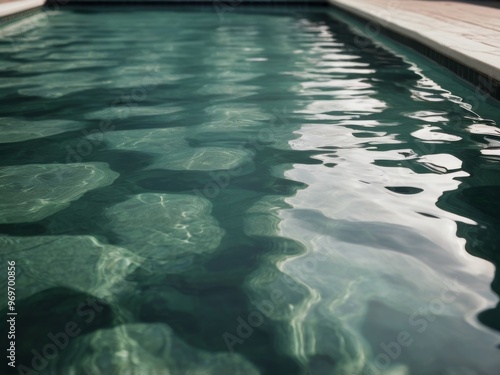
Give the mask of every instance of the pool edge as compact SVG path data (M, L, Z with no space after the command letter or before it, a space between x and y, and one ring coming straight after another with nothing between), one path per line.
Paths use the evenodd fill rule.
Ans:
M403 44L444 67L462 79L476 87L476 92L481 95L490 97L500 102L500 66L492 66L487 64L471 55L447 45L441 40L432 40L421 34L418 30L402 26L397 24L398 16L385 18L382 16L387 15L387 11L381 8L376 12L372 9L364 10L360 8L361 3L353 2L348 4L343 0L328 0L331 9L348 14L352 17L366 23L367 34L383 34L398 42Z
M14 1L10 2L0 3L0 27L31 15L41 10L45 4L45 0L21 0L19 1Z

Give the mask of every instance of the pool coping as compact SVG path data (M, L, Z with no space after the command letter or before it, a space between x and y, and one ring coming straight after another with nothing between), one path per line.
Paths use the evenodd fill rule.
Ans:
M340 12L344 12L365 23L366 32L375 36L379 33L383 34L398 42L403 44L441 65L449 70L459 77L475 86L477 93L500 101L500 58L495 61L484 61L470 52L471 40L455 35L456 44L449 46L446 37L450 33L447 29L449 25L437 19L427 17L421 14L416 15L420 20L425 19L433 27L429 30L422 30L417 22L412 22L407 19L412 15L408 11L405 18L400 16L406 12L399 9L391 14L390 6L398 2L388 3L388 9L371 4L367 7L361 8L367 4L361 1L341 0L328 0L332 8ZM469 49L461 48L462 44L470 47ZM440 36L440 30L446 36Z
M15 1L11 1L0 3L0 27L6 24L32 14L40 10L45 4L45 0L17 0Z

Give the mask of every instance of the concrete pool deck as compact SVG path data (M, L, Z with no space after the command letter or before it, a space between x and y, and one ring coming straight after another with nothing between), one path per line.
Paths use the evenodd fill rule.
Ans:
M16 18L26 12L34 10L41 7L45 4L45 0L0 0L0 26L5 23L10 21Z
M366 29L372 32L379 27L388 30L390 34L403 36L409 43L405 43L451 70L462 78L473 84L500 101L500 2L478 2L474 3L454 1L422 0L327 0L333 5L367 21Z

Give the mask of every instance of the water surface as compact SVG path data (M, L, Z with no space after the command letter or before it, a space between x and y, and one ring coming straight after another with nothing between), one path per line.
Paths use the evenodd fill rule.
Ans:
M14 259L17 266L17 364L45 375L164 375L168 374L267 375L495 375L500 367L498 293L500 289L494 268L499 259L500 132L498 107L433 64L381 40L367 40L324 10L229 11L225 12L130 8L74 9L47 13L36 22L4 28L0 48L2 59L0 141L0 243L2 263ZM5 365L5 374L20 373Z

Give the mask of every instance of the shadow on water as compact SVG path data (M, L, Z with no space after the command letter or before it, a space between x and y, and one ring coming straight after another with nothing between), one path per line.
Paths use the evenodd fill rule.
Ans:
M469 173L471 177L464 178L462 184L454 191L445 192L439 201L438 206L446 210L460 215L464 215L478 223L473 225L459 222L458 226L457 235L466 240L466 250L471 254L486 260L494 264L496 269L494 279L491 285L493 291L500 297L500 206L498 200L500 192L500 185L494 183L499 180L491 174L500 172L485 168L487 161L481 161L480 155L474 155L475 157L464 163L463 169ZM485 325L500 331L500 303L494 308L485 310L479 314L478 318Z
M271 163L290 163L294 162L316 164L320 162L312 158L316 153L310 152L284 151L278 154L265 147L255 155L257 168L251 173L233 178L230 186L212 200L212 214L227 235L212 257L194 260L195 270L173 275L140 267L126 278L135 285L134 292L118 295L119 308L131 312L131 318L120 323L164 323L171 327L178 337L193 347L212 352L226 352L228 348L222 336L226 332L234 332L239 324L238 318L248 316L254 310L250 305L243 286L247 276L259 267L261 257L286 248L289 255L303 251L301 245L287 239L276 237L252 237L244 234L242 214L267 194L278 194L283 197L290 196L306 185L271 175L267 166ZM104 142L91 156L82 158L81 162L104 162L121 175L112 185L88 192L83 198L73 202L67 208L39 222L19 225L3 224L0 229L4 234L25 236L42 235L91 235L120 246L120 239L108 230L104 213L107 208L136 194L152 192L193 194L193 189L200 189L214 180L209 172L195 171L143 170L150 162L150 155L138 152L108 150ZM48 333L62 331L66 322L75 321L81 327L87 322L75 312L75 306L93 296L63 288L44 290L18 303L18 315L30 324L20 324L18 342L23 344L17 348L18 364L31 363L32 349L42 351ZM302 372L294 359L276 351L273 325L268 323L264 328L258 327L237 351L255 364L263 374L298 374ZM15 160L26 163L64 159L65 153L59 142L75 146L77 140L71 138L75 133L55 137L54 141L48 143L40 140L26 142L38 151ZM111 308L106 306L98 320L91 321L81 334L112 327L116 323ZM57 363L64 363L66 354L61 350ZM7 366L8 373L17 373Z
M6 315L9 311L5 309L1 310L2 315L15 319L15 362L17 368L12 368L5 360L2 367L5 374L17 374L22 373L20 366L24 366L24 373L30 373L34 369L38 371L44 371L50 364L51 360L59 355L64 356L64 351L71 340L98 330L110 328L120 323L111 306L89 294L63 287L57 287L44 290L24 299L16 301L16 316ZM1 324L2 332L8 332L9 324L4 318ZM10 341L4 339L2 347L4 353L8 351Z
M282 248L279 243L287 242L287 249L295 248L298 253L302 246L281 238L251 238L244 233L242 214L265 194L291 195L303 185L274 177L264 171L265 167L260 167L255 173L233 179L230 189L222 191L218 197L212 200L212 214L218 221L220 226L228 234L213 256L206 258L195 258L193 262L195 266L192 271L169 274L157 269L140 267L128 276L126 280L134 285L134 290L117 296L119 308L132 313L128 320L120 323L164 323L171 327L177 336L192 347L212 352L229 351L222 336L226 332L234 332L238 324L238 317L247 317L252 311L243 287L247 275L259 267L259 258L264 254L268 255ZM107 222L103 217L107 208L136 194L152 191L192 193L192 189L211 181L207 173L158 170L139 172L129 167L137 153L117 152L122 167L115 164L110 154L106 154L106 160L120 175L113 185L87 193L84 198L71 203L69 207L37 223L18 225L0 225L3 233L23 236L72 234L92 235L120 245L120 239L107 229ZM18 364L29 363L32 359L31 349L41 350L49 332L58 332L64 329L64 323L74 320L81 326L83 318L75 314L75 306L93 296L63 288L55 288L46 290L17 303L17 311L23 322L18 324L19 334L16 341L23 344L17 347ZM299 374L299 368L292 359L274 350L273 326L264 329L256 328L249 339L237 351L258 366L262 374ZM112 310L107 306L98 320L91 321L82 334L113 326ZM58 357L58 363L64 363L66 354L63 350ZM240 196L237 189L241 187L249 189Z
M213 200L213 216L231 237L225 239L211 259L194 260L199 266L193 271L174 275L146 272L141 268L127 277L136 287L133 293L120 296L120 307L133 312L133 320L126 322L164 323L172 327L177 336L192 346L208 351L220 352L229 350L221 336L225 331L234 331L238 324L237 317L250 315L249 304L242 286L247 275L259 266L259 257L280 248L275 242L290 242L285 239L253 239L244 234L241 215L265 194L293 195L303 184L271 176L264 162L253 173L232 179L230 187ZM107 208L136 194L153 191L168 193L192 193L194 188L201 188L213 180L209 172L193 171L143 170L149 163L150 157L144 153L110 150L104 144L90 156L82 158L81 162L107 162L120 176L112 185L86 193L84 198L71 203L69 207L36 223L16 225L6 224L0 226L1 232L11 235L31 236L35 235L88 234L119 244L119 239L106 229L107 223L103 216ZM18 347L18 364L29 363L32 359L31 349L41 351L48 333L62 331L64 323L77 319L79 326L83 317L75 316L75 307L91 296L64 288L54 288L38 293L23 301L19 301L18 314L31 324L20 324L18 342L23 342L27 347ZM298 374L298 368L292 359L278 353L268 355L274 351L272 328L265 331L257 328L245 345L238 351L260 367L263 374ZM45 143L41 140L28 142L47 151L22 158L25 163L46 157L46 161L61 158L65 155L59 148L52 149L58 142ZM92 321L82 334L112 326L111 311L107 306L100 320ZM318 163L307 153L290 152L281 154L282 161L294 161ZM267 159L277 157L264 150L257 158ZM231 189L246 189L243 196L235 195ZM59 361L64 362L65 353L61 352ZM65 140L60 135L56 140ZM65 143L74 144L71 139Z

